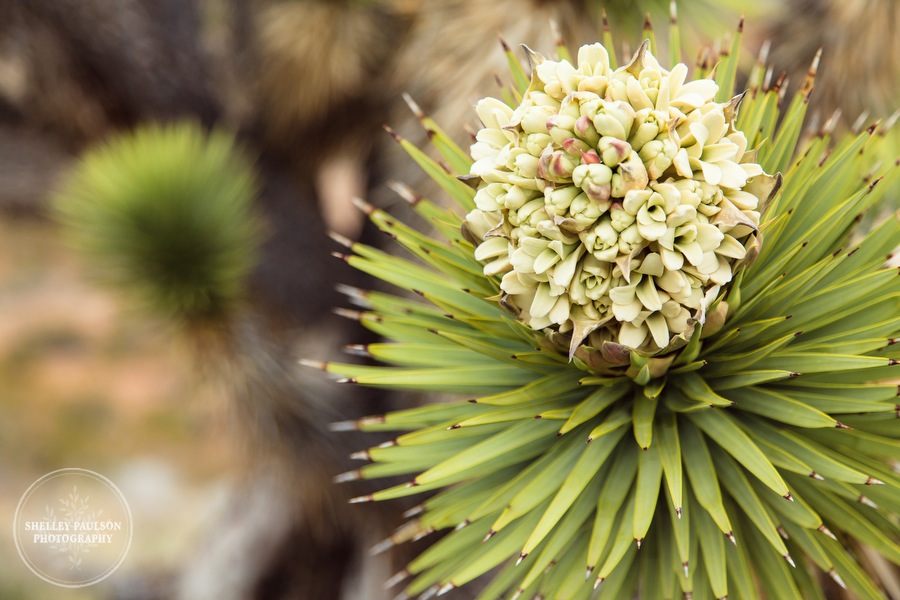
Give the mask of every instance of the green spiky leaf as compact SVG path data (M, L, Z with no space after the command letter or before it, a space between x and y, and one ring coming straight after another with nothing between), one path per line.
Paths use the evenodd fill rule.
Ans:
M401 190L436 230L420 232L368 206L373 221L408 251L398 256L355 244L349 263L419 297L372 293L361 322L388 338L369 352L386 366L324 365L325 370L363 384L463 394L462 402L443 401L339 426L412 432L366 454L387 473L419 473L410 485L397 486L361 500L392 498L436 489L407 529L455 528L411 564L407 596L445 592L506 563L485 590L485 598L531 595L566 598L612 597L670 598L677 591L699 597L822 598L820 578L830 576L861 597L879 597L879 575L853 560L861 544L895 562L900 559L896 510L900 479L893 470L900 446L896 415L900 318L900 276L884 262L900 238L900 218L894 214L868 228L859 215L876 211L898 192L897 165L866 163L880 136L802 131L811 78L797 97L782 103L779 87L763 85L758 66L747 94L738 102L740 35L733 37L715 68L716 85L697 83L682 108L711 90L719 104L709 105L707 134L724 120L734 138L748 140L746 158L733 166L752 172L741 192L759 199L759 226L748 208L719 204L700 224L728 222L721 231L735 233L720 251L732 273L707 289L702 307L679 325L661 318L662 306L679 291L661 292L650 283L666 272L649 254L656 252L674 205L653 225L648 217L664 200L640 214L631 193L665 181L718 179L714 163L730 151L726 142L692 153L690 165L658 162L649 151L621 170L625 155L607 139L617 130L633 144L694 139L704 131L685 126L675 111L651 127L615 110L577 121L571 105L606 85L606 98L673 111L671 103L638 92L657 67L646 51L651 41L618 71L615 54L593 47L560 55L593 62L583 69L530 52L525 64L507 49L515 90L506 101L526 107L517 113L498 100L479 104L483 137L508 150L490 171L481 146L472 165L435 124L419 115L447 164L473 172L448 173L402 139L412 158L446 190L451 208L445 210ZM616 225L641 224L643 241L622 256L589 236L588 226L627 203L633 211ZM570 278L589 269L591 277L616 279L612 314L592 314ZM554 218L527 228L529 214L552 206ZM575 177L573 164L615 167L615 181L600 167ZM607 252L595 263L582 262L583 252ZM542 273L571 277L552 288ZM609 82L617 77L632 86L626 95ZM571 209L579 192L579 186L591 200ZM678 28L672 26L673 57L678 57ZM725 185L738 204L751 200ZM702 65L691 77L703 78L713 65ZM686 270L700 287L704 272ZM665 270L682 264L668 255Z

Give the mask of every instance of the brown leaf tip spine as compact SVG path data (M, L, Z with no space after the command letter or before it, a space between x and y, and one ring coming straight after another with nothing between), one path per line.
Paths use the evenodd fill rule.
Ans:
M441 587L436 596L441 596L451 591L457 587L453 582L448 582Z
M878 509L879 507L878 505L862 494L858 499L858 503L862 504L874 509Z
M388 579L385 583L385 589L389 589L395 586L408 577L411 573L406 569L400 571Z
M847 586L843 580L836 572L834 568L831 568L828 572L828 574L841 588L846 590Z
M417 118L421 120L425 118L425 114L409 93L403 91L402 97L405 102Z

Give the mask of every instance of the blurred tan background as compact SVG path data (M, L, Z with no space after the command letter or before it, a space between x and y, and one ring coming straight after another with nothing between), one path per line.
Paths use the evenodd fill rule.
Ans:
M555 38L549 23L553 18L571 46L597 37L601 3L588 0L340 0L0 0L0 555L0 599L44 598L149 600L167 598L383 598L380 582L404 565L403 550L379 562L365 559L367 549L399 524L398 505L367 511L343 505L351 492L333 490L329 477L344 469L345 456L374 442L351 437L324 442L304 429L381 410L403 400L337 389L296 367L297 357L337 357L345 344L365 341L365 333L329 312L332 306L347 304L333 289L338 282L367 283L328 255L338 247L325 236L327 230L378 243L349 202L357 194L394 209L403 204L384 184L395 178L427 191L423 179L380 127L385 122L420 144L426 139L399 94L406 90L463 144L466 125L477 126L470 108L479 96L497 94L495 74L506 71L496 34L551 54ZM69 250L48 212L48 195L81 151L144 122L189 119L232 130L254 157L263 182L258 204L271 233L249 285L250 309L234 319L252 321L252 340L234 352L275 357L284 383L242 372L232 378L201 366L223 360L214 348L200 348L174 327L134 308L120 293L91 284L83 261ZM865 109L873 119L897 110L900 7L894 0L768 0L686 5L681 14L687 56L695 56L702 36L731 32L744 12L749 62L767 37L774 37L771 58L798 83L819 46L827 45L814 110L823 118L840 107L846 127ZM130 555L116 574L98 585L80 590L56 589L33 576L17 557L9 525L20 495L38 477L61 467L85 467L110 477L129 499L136 524ZM669 2L605 2L613 29L636 46L644 11L651 11L659 39L665 39ZM273 417L280 435L273 443L261 422ZM287 404L302 415L294 421L280 419ZM256 403L248 414L240 404L249 397Z

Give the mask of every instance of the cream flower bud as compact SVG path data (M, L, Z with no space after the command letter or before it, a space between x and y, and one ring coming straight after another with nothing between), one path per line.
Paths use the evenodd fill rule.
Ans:
M647 169L649 177L653 180L659 179L662 175L672 164L677 148L672 140L666 139L655 139L644 144L638 154Z
M601 136L610 136L622 140L627 140L630 131L633 123L635 111L632 106L624 102L604 102L602 101L598 104L596 114L590 115L595 128Z
M613 226L609 215L600 219L592 229L583 233L580 238L583 244L592 255L601 260L608 262L613 262L618 254L618 239L619 233Z
M528 153L520 153L515 156L513 168L516 174L523 177L532 178L538 176L541 161L541 157L536 157ZM547 148L552 148L548 144Z
M483 212L498 211L505 207L503 203L500 199L506 192L504 184L496 183L492 183L482 187L476 192L475 199L476 207Z
M585 194L579 194L573 201L569 209L570 218L574 223L567 223L567 229L577 233L582 231L594 224L599 217L605 212L609 205L609 202L599 203L589 197Z
M636 113L633 127L633 133L629 138L629 142L634 150L639 152L646 143L656 139L662 132L666 131L666 122L669 118L666 114L646 108L641 110Z
M620 253L627 256L644 245L644 240L636 224L632 224L620 233L619 240L619 247Z
M571 186L567 186L562 188L557 188L547 187L545 191L546 207L553 210L553 214L564 215L568 210L576 196L582 192L579 188Z
M619 203L616 203L611 206L610 210L611 224L614 229L619 232L623 231L635 222L635 216L628 213Z
M532 133L527 135L523 136L523 147L525 151L533 156L539 156L546 147L552 143L552 140L549 134L545 133Z
M500 130L510 123L513 115L513 110L502 101L492 98L482 98L476 105L476 113L486 129L487 130Z
M505 208L512 210L516 210L520 208L530 201L538 197L539 193L535 191L526 189L515 185L510 185L502 199L502 203Z
M587 76L596 75L606 76L609 72L609 56L605 47L599 43L583 46L579 49L577 57L578 68L579 72Z
M548 133L547 120L556 112L552 106L534 106L525 111L519 124L525 133Z
M609 207L609 201L611 189L611 182L613 174L612 170L604 164L582 164L574 168L572 174L572 178L574 185L582 189L589 198L599 205L604 206L604 210Z
M669 193L669 200L659 192L647 189L648 190L634 190L626 193L623 204L623 208L636 218L638 230L644 239L650 241L656 241L665 234L668 228L667 223L668 216L678 205L678 196L673 197Z
M612 190L612 195L616 197L624 197L627 192L633 190L640 190L646 188L649 182L649 176L646 168L637 153L632 152L630 158L626 161L619 164L617 171L611 180Z
M562 145L566 140L575 136L574 128L577 117L559 114L551 116L547 119L546 126L553 142L558 145Z
M463 236L470 240L477 243L478 240L484 240L488 233L503 224L502 218L498 212L475 210L467 214L463 226Z
M567 61L564 60L559 62L551 61L545 61L536 66L536 73L539 79L545 83L544 88L545 93L555 99L562 100L569 93L576 90L578 82L580 78L575 68Z

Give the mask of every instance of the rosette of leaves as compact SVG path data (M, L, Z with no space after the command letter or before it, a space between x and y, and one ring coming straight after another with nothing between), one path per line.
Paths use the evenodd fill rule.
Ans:
M896 163L862 169L879 138L876 127L834 140L830 125L804 135L802 128L815 67L798 96L788 100L761 63L753 71L747 93L734 98L740 30L713 71L662 70L645 47L622 68L613 54L589 47L575 65L564 47L554 65L530 52L531 78L517 61L511 63L518 87L493 107L507 117L528 103L548 107L545 119L524 125L548 136L520 166L535 170L501 182L510 195L517 182L535 193L527 200L550 215L534 231L562 230L576 246L579 215L594 224L632 193L684 181L713 186L733 203L693 216L720 242L736 224L715 222L714 215L727 209L743 226L719 261L727 266L713 286L696 272L701 256L664 263L665 270L679 268L704 299L674 328L615 337L662 307L644 304L600 323L601 336L566 325L568 312L550 320L535 316L533 296L503 280L516 266L515 208L479 197L493 173L454 146L431 119L422 118L442 159L438 163L398 136L398 141L446 192L452 206L443 207L398 184L394 186L429 226L422 230L360 201L374 223L409 252L403 257L351 242L348 263L413 295L346 289L360 311L342 311L385 338L385 342L354 348L383 364L312 363L350 384L458 395L462 398L336 424L335 428L401 432L394 439L354 455L371 463L339 476L340 480L406 475L409 481L355 500L372 502L424 493L426 498L382 547L449 530L388 583L404 587L398 598L438 596L491 572L481 598L824 598L823 577L863 598L884 598L879 562L900 562L898 449L896 339L900 334L900 276L885 264L900 239L900 218L895 214L866 231L856 230L860 217L899 192ZM590 190L575 181L574 169L603 163L601 121L561 123L566 100L589 88L609 104L617 102L611 81L620 81L631 104L649 102L670 118L621 124L620 143L674 143L668 164L662 151L615 156L622 144L607 144L612 162L630 161L617 183L600 178ZM661 233L647 220L647 230L604 259L610 276L625 279L624 269L661 252ZM481 161L484 140L494 140L491 157L507 151L511 173L526 131L515 119L493 123L480 110L485 125L473 150ZM701 135L700 127L678 129L693 109L721 116L711 152L696 148L686 162L673 158ZM678 73L693 94L716 96L660 106L662 73ZM588 196L584 211L553 211L554 190L575 184ZM659 216L675 215L686 200L662 200ZM730 164L706 169L713 156ZM571 285L553 291L559 299L575 288ZM722 148L723 136L741 148ZM497 253L477 250L490 241ZM699 253L717 253L712 242Z
M233 136L223 131L208 132L194 123L166 125L146 125L90 149L82 156L54 195L54 213L74 247L86 257L92 275L102 282L124 291L145 309L176 324L189 327L222 324L236 315L246 294L246 279L254 265L262 234L261 221L251 205L257 190L255 172L237 147Z

